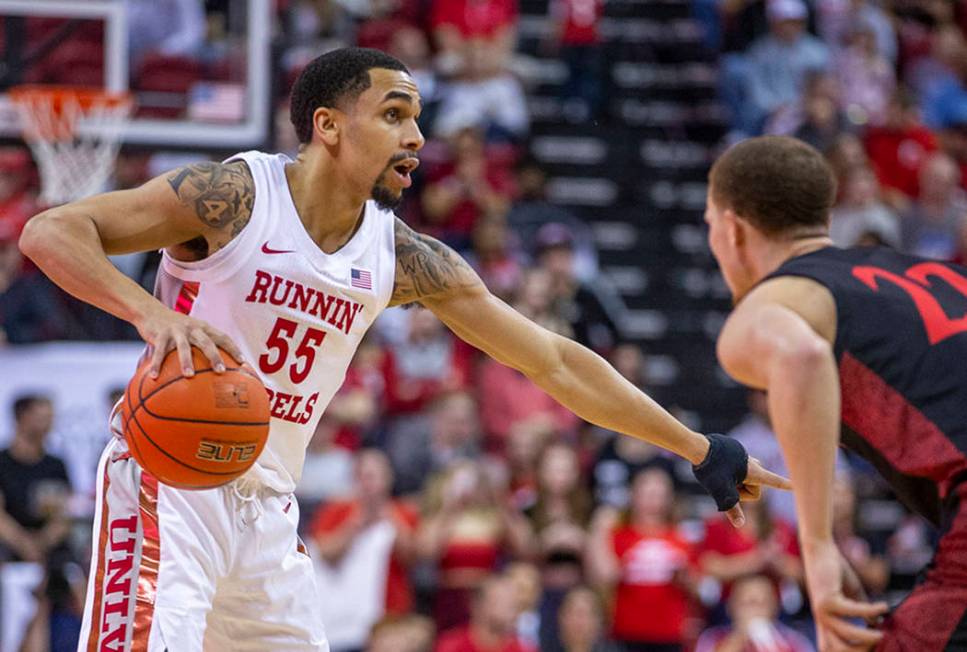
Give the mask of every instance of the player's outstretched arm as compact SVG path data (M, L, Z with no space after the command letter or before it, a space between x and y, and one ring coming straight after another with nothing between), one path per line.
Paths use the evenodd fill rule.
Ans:
M177 347L185 374L192 374L190 345L197 345L217 368L222 364L214 345L220 346L240 360L239 350L226 336L205 323L171 311L112 265L106 256L194 244L185 251L201 248L203 256L227 244L249 221L254 200L254 184L245 162L203 163L187 166L158 177L135 189L106 193L50 209L35 216L28 222L20 239L20 248L52 280L72 295L133 324L152 349L152 365L156 371L167 352Z
M419 302L430 309L460 337L502 363L519 370L557 400L583 419L607 428L646 440L674 452L700 466L711 451L708 438L687 428L618 373L600 356L573 341L550 332L527 319L490 293L470 266L452 250L434 239L415 232L397 220L396 241L397 263L396 284L391 305ZM713 441L713 453L721 452L725 460L741 465L747 490L744 497L754 497L760 484L786 488L785 480L765 471L753 461L749 464L746 476L744 451ZM734 521L741 518L736 483L725 477L717 480L735 496L729 505L718 504L721 509L732 509L730 516Z
M850 623L850 618L875 618L886 611L886 604L867 604L847 599L843 592L841 559L832 535L832 492L834 467L840 427L840 387L838 373L830 342L835 339L836 309L831 294L813 281L783 278L767 282L746 296L727 321L718 341L718 356L725 370L740 383L767 391L771 421L788 466L796 501L800 542L805 564L807 584L823 651L867 649L881 639L881 634Z

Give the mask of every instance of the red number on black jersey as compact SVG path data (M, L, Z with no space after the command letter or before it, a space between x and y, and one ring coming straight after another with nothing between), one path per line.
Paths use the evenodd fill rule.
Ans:
M942 279L967 299L967 279L949 267L935 262L926 262L912 266L901 276L880 268L869 266L858 266L853 268L853 275L862 282L875 291L879 290L877 279L888 281L904 290L912 299L923 320L929 341L933 345L962 332L967 332L967 315L957 318L949 317L938 299L929 291L932 286L931 277Z

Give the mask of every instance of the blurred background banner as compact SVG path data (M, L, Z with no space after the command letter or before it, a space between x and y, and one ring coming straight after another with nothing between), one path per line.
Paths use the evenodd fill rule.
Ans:
M7 419L12 412L13 400L22 395L36 393L47 396L58 405L53 427L48 440L48 452L64 460L77 496L75 509L92 514L97 461L109 436L107 421L112 405L111 394L118 389L122 390L133 373L144 345L134 342L98 343L77 343L57 342L29 346L0 348L0 409ZM12 432L4 427L0 432L0 448L7 447Z

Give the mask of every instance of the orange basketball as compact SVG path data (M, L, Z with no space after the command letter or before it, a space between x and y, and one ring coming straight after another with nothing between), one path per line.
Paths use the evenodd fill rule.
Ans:
M264 448L269 433L269 401L262 383L255 375L240 367L226 351L219 350L227 368L223 374L216 374L208 360L199 349L192 347L195 376L187 378L182 375L177 353L174 349L165 357L158 378L150 378L147 360L138 369L128 385L121 409L123 432L131 454L144 469L165 484L184 489L202 489L220 486L238 477L252 466Z

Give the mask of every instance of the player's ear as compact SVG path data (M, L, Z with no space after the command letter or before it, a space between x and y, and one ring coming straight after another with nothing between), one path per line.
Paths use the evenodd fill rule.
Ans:
M745 229L748 224L738 216L731 208L724 210L722 216L729 242L732 247L736 248L744 244L746 237Z
M313 127L314 131L325 145L333 146L338 143L339 129L339 125L337 120L335 120L335 109L327 107L318 107L313 114Z

